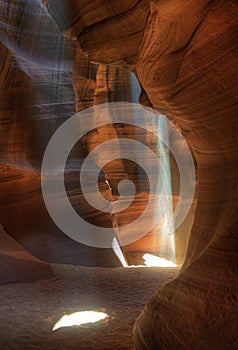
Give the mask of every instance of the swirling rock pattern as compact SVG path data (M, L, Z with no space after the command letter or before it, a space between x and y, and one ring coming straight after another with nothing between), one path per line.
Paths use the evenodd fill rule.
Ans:
M184 33L188 28L186 20L176 16L178 9L171 7L170 17L171 25L169 25L166 6L160 5L152 6L151 14L138 62L138 74L153 104L162 105L171 111L178 121L193 150L198 163L198 204L185 263L179 278L161 290L148 304L137 322L135 330L137 349L173 348L175 343L177 349L190 348L202 349L233 348L238 347L238 339L235 330L238 324L234 311L238 309L237 288L238 247L237 242L237 171L236 167L238 155L237 140L237 38L236 40L238 7L234 1L215 1L194 13L194 30L190 32L191 38L181 34L180 38L175 37L172 24L180 28L180 33ZM170 39L154 48L153 42L161 42L164 36ZM151 62L155 62L150 75L146 73L151 66ZM187 10L192 11L193 5L187 1ZM145 337L148 332L150 339ZM152 29L158 27L158 32Z
M189 0L171 1L152 1L148 23L135 15L132 20L126 13L122 18L111 16L111 20L103 20L99 17L96 26L83 10L88 8L84 3L76 2L73 7L80 17L85 17L83 30L71 21L64 29L69 37L77 39L92 60L107 62L124 60L133 65L133 58L138 54L136 65L137 75L152 105L163 111L168 111L179 124L186 139L189 143L198 163L198 204L185 262L179 277L164 287L149 301L135 325L135 340L136 348L141 350L164 349L233 349L238 347L237 327L238 323L236 312L238 308L237 293L238 244L237 239L237 200L238 192L236 167L238 158L237 137L237 21L238 9L236 0L193 1ZM130 36L138 27L143 29L144 35L142 43L139 48L140 39ZM125 25L124 17L129 30L126 36L122 29L118 39L118 26ZM117 45L121 43L121 37L125 42L122 47L129 46L131 54L124 50L119 50ZM105 5L101 12L107 11L108 7L114 9L114 3ZM146 13L149 2L145 2ZM106 31L110 31L110 35L106 36ZM143 2L137 2L138 7Z
M136 47L140 43L145 24L149 13L149 0L124 0L119 2L113 1L106 3L102 0L95 1L91 3L84 1L76 1L69 3L65 0L61 0L57 3L53 0L42 1L47 7L49 11L53 16L60 29L63 31L66 36L76 41L79 40L83 48L87 53L92 61L106 62L118 61L122 59L129 64L134 63L136 52L134 49L136 42ZM127 43L125 46L125 39Z

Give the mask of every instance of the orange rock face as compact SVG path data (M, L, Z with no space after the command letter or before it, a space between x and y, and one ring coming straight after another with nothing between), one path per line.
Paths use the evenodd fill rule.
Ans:
M198 165L198 204L186 259L179 278L161 290L146 306L135 326L135 339L138 349L155 349L159 347L169 349L195 348L199 349L232 348L237 347L238 339L235 330L238 324L234 311L238 309L237 294L237 267L238 257L237 226L237 187L236 165L238 157L237 138L237 41L236 37L238 10L236 2L215 1L198 16L198 23L190 37L181 44L181 40L186 39L183 33L187 30L186 19L180 23L175 10L173 25L180 28L180 38L176 37L172 25L167 24L166 9L161 5L153 6L138 61L138 75L153 105L164 106L171 111L178 122L195 155ZM161 43L164 35L169 38L169 43L154 46L155 42ZM151 338L146 338L143 334L150 334ZM188 1L188 9L193 7Z
M134 63L137 49L141 41L144 28L149 12L149 0L143 0L138 1L134 0L124 0L119 2L114 0L105 4L105 1L100 0L90 3L86 1L80 2L76 0L70 3L63 0L56 4L53 0L47 1L45 3L49 11L53 16L57 24L67 37L76 41L79 40L82 45L83 50L87 53L92 61L108 63L109 62L123 60L129 64Z

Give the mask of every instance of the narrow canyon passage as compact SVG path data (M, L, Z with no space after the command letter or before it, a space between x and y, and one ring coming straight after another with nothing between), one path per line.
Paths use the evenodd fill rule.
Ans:
M190 0L148 1L86 1L22 0L18 1L0 0L0 186L0 349L134 349L138 350L179 349L238 349L238 312L237 175L238 148L237 143L237 66L237 4L235 0L206 0L195 2ZM75 319L81 311L98 311L97 317L106 317L93 324ZM62 321L73 322L72 327L57 327Z

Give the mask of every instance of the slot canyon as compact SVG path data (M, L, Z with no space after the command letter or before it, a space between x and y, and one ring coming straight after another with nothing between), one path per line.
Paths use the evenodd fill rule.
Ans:
M238 350L238 181L237 172L238 156L237 127L238 92L238 2L234 0L70 0L0 0L0 294L0 350L48 349L53 350L161 350Z

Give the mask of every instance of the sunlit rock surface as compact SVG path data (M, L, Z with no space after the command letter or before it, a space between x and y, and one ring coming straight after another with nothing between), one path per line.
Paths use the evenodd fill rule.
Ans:
M164 349L197 349L236 348L238 344L237 332L238 322L236 312L238 308L237 293L238 244L237 239L237 190L237 162L238 158L237 135L237 28L238 9L236 1L208 1L194 2L186 0L176 1L151 1L150 14L147 23L137 16L137 24L129 15L126 7L123 16L115 17L110 14L110 10L114 9L115 3L105 5L101 12L106 14L112 20L98 17L96 25L92 19L87 4L77 2L72 6L74 16L67 20L67 25L61 27L67 36L77 40L92 60L104 62L126 61L132 65L136 63L137 74L151 104L160 110L171 115L179 125L195 156L198 166L198 203L185 262L179 277L164 287L150 300L135 325L135 340L136 348L141 350ZM83 30L71 19L77 16L84 18L84 9L89 13L88 22L82 20ZM52 1L48 1L50 11L58 24L62 26L62 18L56 17ZM141 46L142 35L135 41L133 35L139 26L145 32ZM121 30L119 37L116 28L120 25L124 28L126 18L128 32ZM121 49L121 41L123 37L126 49ZM138 7L144 3L139 0ZM133 60L138 52L137 61ZM130 47L131 56L127 51ZM110 36L105 35L109 30Z

